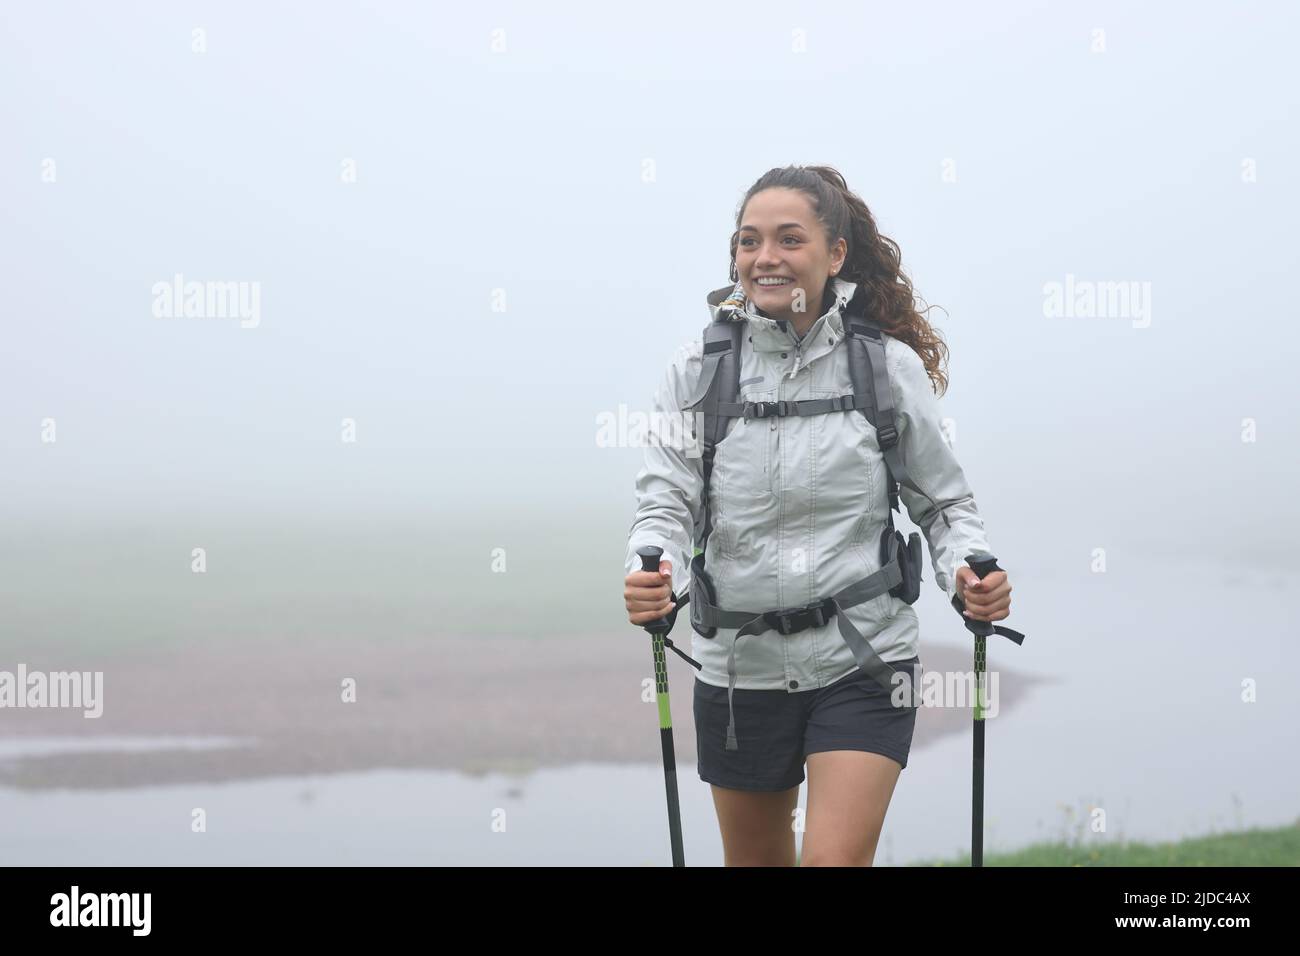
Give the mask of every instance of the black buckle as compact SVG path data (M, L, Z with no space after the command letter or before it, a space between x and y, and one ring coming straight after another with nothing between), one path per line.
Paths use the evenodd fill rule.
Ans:
M772 611L764 613L763 618L768 625L783 635L787 635L799 632L813 626L824 626L835 614L837 609L833 598L827 598L821 601L799 608Z
M787 401L763 402L755 402L751 401L743 403L742 414L746 421L752 418L779 417L789 415L791 402Z
M897 442L898 438L898 432L893 424L887 424L877 428L878 443L882 450L893 447Z
M783 415L787 414L790 402L745 402L745 406L741 408L741 415L745 415L745 420L770 418L770 416Z

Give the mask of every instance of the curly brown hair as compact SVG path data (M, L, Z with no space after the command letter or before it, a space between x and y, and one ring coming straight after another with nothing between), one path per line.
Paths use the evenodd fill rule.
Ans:
M842 174L831 166L788 166L774 168L763 174L748 190L736 214L736 231L730 239L731 278L737 281L736 254L743 214L750 198L766 188L781 187L800 191L807 195L819 222L824 226L828 247L842 237L847 242L847 255L839 276L866 288L865 315L885 332L907 344L920 356L937 395L943 395L949 385L944 367L949 352L944 341L925 316L933 305L918 311L910 278L902 271L899 245L878 231L874 217L862 198L850 191ZM833 301L832 284L829 277L823 301Z

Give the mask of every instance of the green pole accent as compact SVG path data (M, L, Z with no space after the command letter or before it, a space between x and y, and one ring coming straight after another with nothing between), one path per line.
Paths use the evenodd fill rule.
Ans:
M671 729L671 724L670 700L668 691L667 680L666 658L662 634L654 634L652 639L655 674L657 703L659 715L659 725L661 729Z

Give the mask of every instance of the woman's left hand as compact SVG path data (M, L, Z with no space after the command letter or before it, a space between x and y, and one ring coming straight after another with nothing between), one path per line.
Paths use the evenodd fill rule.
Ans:
M1009 616L1011 587L1005 571L994 571L981 580L969 566L963 565L956 570L958 593L967 608L963 615L969 619L992 622L1004 619Z

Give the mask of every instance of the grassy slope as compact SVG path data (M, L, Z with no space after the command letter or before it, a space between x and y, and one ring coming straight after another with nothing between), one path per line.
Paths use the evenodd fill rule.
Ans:
M1300 819L1291 825L1273 829L1257 829L1192 838L1176 842L1155 844L1129 843L1098 847L1068 845L1063 843L1034 845L1012 853L985 855L984 864L991 866L1300 866ZM960 858L916 863L922 866L969 866L969 855Z

